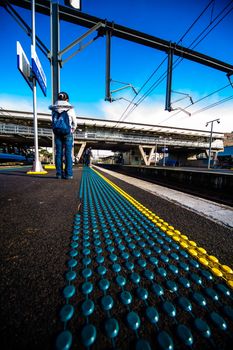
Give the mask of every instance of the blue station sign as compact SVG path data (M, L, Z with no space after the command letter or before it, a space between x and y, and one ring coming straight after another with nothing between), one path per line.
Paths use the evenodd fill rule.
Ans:
M46 96L47 90L47 80L44 72L39 59L36 53L34 46L32 44L31 49L31 56L32 72L33 72L38 83L44 95Z

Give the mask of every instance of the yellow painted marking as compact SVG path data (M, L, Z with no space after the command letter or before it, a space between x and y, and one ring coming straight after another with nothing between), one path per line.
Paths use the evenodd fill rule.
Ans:
M182 248L187 249L188 252L193 256L203 265L211 270L215 275L224 279L228 285L233 289L233 277L232 279L233 270L226 265L222 265L216 257L208 254L204 248L197 246L196 242L189 240L187 236L183 235L179 230L177 230L172 226L168 226L168 230L166 232L167 235L171 237L174 241L179 242ZM132 197L96 170L91 169L103 179L119 193L131 203L141 212L147 216L158 228L164 227L167 223L162 219L158 216L154 214L148 209L139 202ZM150 217L153 216L153 218Z
M52 170L56 169L55 165L51 164L46 164L48 165L44 165L44 169Z
M44 175L48 173L47 171L42 171L38 172L34 171L28 171L27 174L30 175Z

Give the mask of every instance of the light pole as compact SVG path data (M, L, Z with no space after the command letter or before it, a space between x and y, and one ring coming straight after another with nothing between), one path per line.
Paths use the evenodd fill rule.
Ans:
M210 122L211 124L210 139L209 145L209 149L208 162L208 169L210 168L211 152L212 137L213 129L213 124L215 121L219 124L220 123L220 119L218 117L217 119L210 121L206 123L206 128Z

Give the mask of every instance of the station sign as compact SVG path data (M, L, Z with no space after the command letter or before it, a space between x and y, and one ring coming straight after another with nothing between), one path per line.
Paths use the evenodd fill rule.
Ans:
M31 54L32 72L33 72L38 83L39 84L44 95L46 96L47 90L47 80L44 72L39 59L36 53L35 49L33 45L31 45Z
M21 73L31 89L33 89L33 86L31 76L31 68L30 63L19 41L17 41L17 67Z

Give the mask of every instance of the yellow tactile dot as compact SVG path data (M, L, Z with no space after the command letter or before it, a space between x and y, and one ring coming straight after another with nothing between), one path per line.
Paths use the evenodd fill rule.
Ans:
M189 245L185 242L183 240L180 244L183 248L187 248L188 246Z
M196 248L198 249L198 251L204 254L208 253L207 252L204 248L200 247Z
M165 233L170 236L176 235L175 234L173 231L169 230Z
M188 237L185 235L181 235L182 239L187 240L188 240Z
M221 269L225 272L230 273L228 274L233 274L233 270L228 266L226 265L221 265Z
M179 235L182 233L178 230L174 230L175 233Z
M215 256L209 255L208 258L209 260L215 263L218 263L219 261Z
M189 253L193 256L197 256L198 254L196 250L192 249L188 249Z
M163 225L160 223L155 224L159 227L161 227Z
M169 226L167 227L171 230L174 230L174 227L173 226Z
M223 276L223 274L219 269L215 268L211 268L212 271L216 276L221 277Z
M179 236L175 235L174 237L173 235L173 239L178 242L181 240Z
M227 284L232 288L233 288L233 280L227 280Z
M152 220L153 223L157 223L158 221L155 219Z
M167 227L165 225L164 227L164 223L162 227L161 225L161 230L165 232L167 231Z
M198 259L200 263L206 266L208 266L209 262L205 259L204 258L200 258Z
M192 241L189 241L189 244L194 247L198 246L197 245L196 242Z

